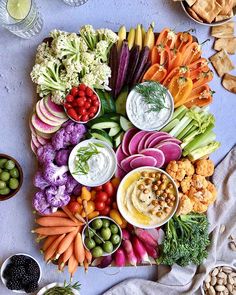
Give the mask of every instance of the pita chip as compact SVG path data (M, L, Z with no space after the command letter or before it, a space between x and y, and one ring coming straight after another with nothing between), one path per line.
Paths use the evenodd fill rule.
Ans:
M222 84L224 87L224 88L233 93L236 93L236 76L234 76L229 74L225 74L222 80Z
M212 27L211 35L214 37L219 38L233 38L234 36L234 22L228 22L228 23L218 26Z
M195 10L194 12L193 9L189 7L188 6L187 10L191 17L192 17L198 21L202 23L203 23L203 21L199 16L196 12L195 14Z
M233 38L219 39L216 40L214 44L214 49L217 51L221 51L219 50L225 49L228 54L235 54L236 50L236 37Z
M220 12L222 10L222 6L215 0L197 0L193 6L192 7L193 10L202 18L209 23L212 23L216 17Z
M209 58L217 73L220 77L234 69L234 66L230 58L227 53L223 48L222 50L217 53L211 57Z

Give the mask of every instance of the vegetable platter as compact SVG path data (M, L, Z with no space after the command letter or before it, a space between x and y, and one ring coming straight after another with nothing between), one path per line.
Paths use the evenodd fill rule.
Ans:
M37 225L33 230L46 263L54 262L60 271L67 268L72 278L79 266L83 266L86 272L91 265L99 267L150 264L160 264L185 266L191 263L200 265L207 256L207 248L210 243L206 213L208 207L214 203L217 195L216 189L210 179L214 172L214 163L208 158L220 145L213 130L215 119L208 109L213 100L213 92L208 84L214 78L206 58L202 57L203 44L199 44L190 31L178 32L166 27L158 34L154 34L154 24L146 30L140 25L127 31L124 25L119 29L118 34L108 29L95 29L90 25L83 26L77 34L54 30L38 47L34 66L30 76L37 87L38 98L29 124L31 131L31 146L39 165L33 181L37 190L33 197L33 206L37 216L35 220Z

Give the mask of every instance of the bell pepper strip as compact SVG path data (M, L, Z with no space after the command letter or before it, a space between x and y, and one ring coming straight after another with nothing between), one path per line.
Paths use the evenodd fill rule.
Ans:
M207 65L205 66L200 68L193 71L190 71L190 76L193 81L197 80L199 76L202 72L209 72L210 70L210 69Z
M168 69L171 58L171 54L170 50L168 46L165 46L161 44L154 46L151 52L151 59L152 65L155 64L165 65L165 68Z
M165 79L162 83L164 86L168 86L172 79L176 76L180 77L181 76L185 77L189 77L190 73L188 67L186 66L180 66L178 67L177 67L171 70L168 74Z
M196 88L205 84L209 82L213 79L213 72L210 70L206 72L200 72L200 73L197 78L193 80L193 88Z
M189 102L189 101L193 101L194 99L201 98L199 99L205 98L203 99L208 98L208 95L211 95L212 96L213 91L211 91L209 85L207 84L203 84L205 85L202 85L196 88L193 88L188 98L186 99L185 104Z
M193 88L193 83L191 79L187 77L179 76L181 77L175 76L171 81L169 85L168 84L168 88L174 99L175 107L176 108L184 104L187 99L189 96Z
M206 86L206 87L203 85L194 90L198 89L198 92L200 92L200 95L189 101L185 104L184 105L189 108L193 107L194 106L203 107L208 105L212 103L213 99L213 97L214 91L211 91L209 87L210 86ZM194 95L192 92L191 96L194 97ZM204 91L201 92L201 90L202 90ZM195 91L193 92L197 93ZM205 87L205 90L202 89L204 89ZM204 86L204 88L202 87Z
M173 69L179 66L181 66L183 58L183 57L182 53L181 53L177 51L172 57L169 63L168 72L169 72Z
M150 80L159 82L163 81L167 74L167 70L162 66L158 64L155 64L151 66L144 75L142 82L143 81L150 81Z
M177 36L175 32L169 28L164 28L160 33L157 39L156 44L157 45L161 44L166 45L171 49L175 47L174 46Z
M201 45L200 46L197 42L193 42L191 45L186 48L185 52L183 52L183 59L182 64L184 65L188 65L196 61L200 58L202 54L202 50Z
M187 47L193 42L193 38L191 34L188 32L179 32L177 34L175 42L174 47L178 52L183 53L184 53Z
M209 65L209 61L208 60L204 58L200 58L200 59L194 62L189 65L188 65L190 72L190 76L193 80L201 71L205 71L209 70L208 63Z

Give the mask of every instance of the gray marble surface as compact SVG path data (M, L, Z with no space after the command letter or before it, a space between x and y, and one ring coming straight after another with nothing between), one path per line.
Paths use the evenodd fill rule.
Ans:
M34 237L30 232L34 224L34 217L32 213L31 202L33 191L32 178L36 165L36 161L30 149L30 132L28 126L28 120L36 101L35 88L30 79L29 74L33 65L35 50L40 41L53 29L57 28L69 31L77 31L81 25L90 23L96 27L108 27L114 30L118 29L120 25L124 24L128 27L141 23L146 26L154 20L156 24L156 30L160 31L165 26L175 27L177 31L195 28L197 36L201 42L209 38L209 31L208 27L196 25L185 16L180 6L170 0L89 0L84 6L77 8L67 6L60 0L43 0L38 1L44 20L44 28L40 35L31 40L23 40L0 28L0 144L0 152L9 154L18 159L24 171L24 181L22 189L16 197L0 204L0 263L11 254L23 252L33 255L41 264L43 272L42 280L40 286L56 281L61 281L68 279L67 272L59 274L54 265L45 265L39 252L39 248L34 241ZM212 157L216 163L229 151L236 141L236 97L222 88L220 78L216 75L211 85L216 92L214 102L210 108L217 118L215 130L222 146ZM75 279L82 283L81 293L85 295L95 295L100 294L115 284L127 278L136 277L157 280L156 267L143 267L131 268L127 267L123 269L114 268L103 270L92 268L86 276L81 268L76 274ZM208 57L213 54L212 46L213 39L204 46L204 56ZM0 283L0 295L13 294ZM231 58L236 62L235 56Z

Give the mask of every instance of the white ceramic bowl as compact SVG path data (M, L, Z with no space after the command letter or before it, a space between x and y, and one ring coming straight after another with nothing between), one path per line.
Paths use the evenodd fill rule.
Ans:
M3 273L6 267L10 262L11 257L15 256L16 255L23 255L31 258L36 262L39 267L40 271L40 276L38 282L40 282L42 274L42 270L40 265L38 261L35 258L28 254L24 253L18 253L13 255L12 255L6 259L3 263L1 267L1 273L0 271L1 279L2 281L5 286L6 286L6 284L7 280L3 278ZM10 290L15 293L19 293L23 294L24 292L26 295L26 292L22 290Z
M126 221L134 226L146 229L150 229L162 226L163 225L169 221L175 213L178 207L179 200L178 189L173 179L168 173L161 169L154 167L148 166L144 166L146 167L141 167L133 170L126 175L122 180L118 188L117 195L117 202L118 208L121 214ZM132 174L148 169L165 174L169 179L173 185L175 189L176 193L176 199L175 204L170 215L165 218L162 222L157 224L151 225L140 224L136 222L125 212L124 207L121 202L122 192L121 194L122 187L128 177L129 178Z
M80 142L79 144L74 147L70 154L68 164L70 173L74 178L76 180L84 186L95 187L103 184L110 180L115 173L117 168L117 162L116 155L114 151L111 147L110 145L103 141L95 139L88 139L90 140L85 140ZM106 173L108 174L103 175L103 170L99 175L99 180L94 181L90 181L86 175L77 175L73 174L74 168L74 162L77 152L78 148L83 147L88 145L90 143L95 143L103 145L109 154L109 158L105 160L108 162L106 163L111 163L111 165L110 170Z
M109 253L103 252L105 253L101 256L103 257L111 255L117 251L121 244L122 240L122 232L121 228L112 218L105 216L100 216L96 217L92 219L88 222L88 225L93 221L97 219L107 219L114 223L118 228L119 229L119 233L121 240L120 238L120 243L116 245L115 250L114 248L113 252ZM86 225L83 229L82 234L82 240L85 248L90 251L86 246L84 242L85 240L85 231L87 228L87 227Z
M55 283L51 283L42 288L37 294L38 295L44 295L44 293L52 288L57 286L59 287L63 287L64 285L65 284L61 283L53 282ZM78 290L74 289L73 290L74 295L80 295L80 292Z
M227 267L231 267L236 273L236 267L229 264L221 263L216 263L214 266L204 277L203 283L201 285L200 290L201 288L201 293L202 295L206 295L206 294L203 288L204 282L207 276L214 268L218 267L222 267L226 266Z
M231 17L228 19L223 20L221 21L210 23L205 22L201 22L194 18L190 15L186 8L188 7L188 4L184 1L179 2L181 3L182 8L187 16L195 22L201 25L206 26L212 27L221 25L226 23L232 20L234 18L232 17ZM236 12L236 7L234 7L233 12L234 12L234 16L235 16Z

